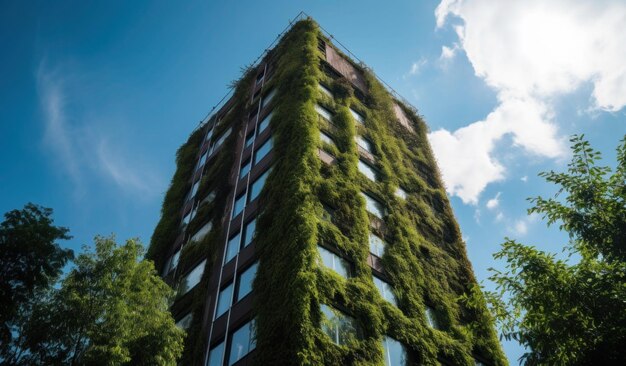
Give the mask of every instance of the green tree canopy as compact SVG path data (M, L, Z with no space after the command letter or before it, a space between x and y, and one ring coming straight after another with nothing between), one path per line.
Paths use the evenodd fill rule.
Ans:
M526 365L626 365L626 355L622 348L626 343L626 135L617 149L617 166L614 170L597 164L601 157L581 135L571 138L573 157L566 172L544 172L539 175L560 187L555 196L548 199L537 197L529 200L535 205L528 212L542 214L548 225L556 224L569 234L569 242L564 248L571 256L565 260L507 238L501 249L494 257L506 261L506 271L492 270L490 279L497 284L497 291L486 294L505 338L518 340L529 351L521 357Z
M31 300L36 297L36 292L46 289L56 281L67 261L73 257L72 251L63 249L57 244L57 240L70 239L67 228L54 226L52 218L52 209L29 203L21 210L13 210L5 214L5 219L0 225L0 355L12 341L21 308L28 307Z

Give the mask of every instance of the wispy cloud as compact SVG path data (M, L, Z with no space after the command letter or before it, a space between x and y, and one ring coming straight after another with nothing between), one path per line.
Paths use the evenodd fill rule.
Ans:
M402 77L405 78L405 79L409 77L418 75L428 63L428 60L424 57L420 57L417 61L413 62L408 72Z
M487 201L486 206L488 209L492 210L496 209L499 205L499 198L501 194L501 192L498 192L495 197Z
M498 104L484 119L471 123L455 131L441 129L429 135L450 194L459 196L464 203L477 204L480 194L488 184L506 179L507 168L501 163L495 148L497 143L506 137L512 138L514 145L529 154L550 159L564 158L568 153L563 139L559 134L553 103L556 97L573 92L584 84L592 84L591 107L597 111L618 111L626 105L626 47L626 34L623 30L623 20L626 16L626 4L622 1L605 1L599 2L555 0L548 2L537 0L514 0L503 2L495 2L488 0L442 0L435 12L438 27L443 27L451 17L463 22L454 27L459 41L458 46L465 53L477 76L497 92ZM440 59L451 59L457 51L444 45Z
M85 106L81 105L79 95L85 89L78 80L85 80L85 75L76 76L76 72L68 71L67 65L52 67L44 59L40 64L35 75L44 128L43 144L51 152L50 156L65 174L69 176L78 195L82 195L87 186L83 183L89 176L94 174L109 180L121 189L130 193L138 193L137 198L143 198L159 193L162 187L161 181L152 169L132 156L137 154L123 153L124 146L110 143L105 131L108 123L94 120L83 116L98 114L84 112Z

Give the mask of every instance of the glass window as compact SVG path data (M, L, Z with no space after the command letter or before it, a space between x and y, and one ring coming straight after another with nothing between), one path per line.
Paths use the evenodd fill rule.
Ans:
M322 263L327 267L333 270L343 277L348 279L350 272L350 266L348 262L342 258L322 247L318 246L318 250L322 259Z
M235 199L235 204L234 204L232 216L233 218L237 216L238 214L242 212L245 206L245 193Z
M257 85L263 81L264 77L264 71L263 71L257 75L256 79L256 83Z
M252 145L253 142L255 138L255 136L254 132L250 132L246 138L245 145L246 148Z
M397 306L397 303L391 287L386 281L384 281L376 276L373 276L373 279L374 283L383 299L389 302L395 306Z
M186 330L191 326L193 316L192 313L187 313L186 315L176 322L176 326L181 329Z
M380 258L382 258L386 244L385 243L380 237L370 232L369 237L369 249L370 253Z
M257 135L261 134L269 125L270 121L272 117L273 113L271 111L259 124L257 130Z
M382 204L378 201L366 194L362 192L361 193L361 194L365 200L366 204L366 208L368 212L369 212L375 216L382 219L384 215L384 210Z
M232 129L230 128L226 130L213 145L211 149L211 153L215 151L223 144L230 134Z
M375 182L376 180L376 173L372 167L368 164L364 162L360 159L358 162L358 170L369 179Z
M253 200L259 195L262 190L266 180L271 170L272 169L269 169L265 172L255 180L251 187L249 201Z
M212 203L216 196L215 192L211 191L201 202L200 205L205 204Z
M335 343L339 345L346 345L358 338L358 333L356 322L353 318L346 315L338 310L323 304L321 305L322 319L322 329L333 341Z
M210 140L213 134L213 128L210 128L207 133L205 137L205 141L206 141Z
M329 144L334 145L334 141L333 141L332 137L331 137L327 134L321 131L320 132L320 138L322 142Z
M351 108L350 107L350 112L354 119L359 123L363 124L364 122L364 118L362 115L355 111Z
M357 145L366 151L370 153L373 153L372 143L368 140L360 136L355 136L355 138Z
M254 320L251 320L233 333L231 340L229 358L228 366L232 365L256 348L255 331L255 324Z
M218 296L217 307L215 315L215 319L219 318L222 315L227 312L230 307L233 291L233 284L231 283L225 287L221 290Z
M435 329L440 329L440 326L437 320L436 313L434 309L428 306L426 306L426 319L429 326Z
M251 164L250 160L247 160L247 161L243 163L240 169L239 177L240 179L246 175L250 170Z
M325 94L331 98L333 98L334 97L331 91L327 87L320 83L318 83L318 87L320 91L321 91Z
M193 269L186 275L182 279L179 285L178 294L182 295L186 293L191 289L197 285L201 280L206 262L206 259Z
M180 248L169 258L167 263L164 269L165 269L163 274L164 276L166 275L175 268L177 267L179 260L181 252Z
M257 272L258 264L259 263L255 263L247 269L240 275L238 279L237 292L237 296L236 298L238 302L240 300L252 291L252 284Z
M213 222L209 221L191 237L190 242L200 242L208 233L212 228L212 223Z
M190 222L191 216L191 212L187 213L187 215L185 215L182 221L181 226L185 226Z
M262 103L262 108L266 107L273 98L276 93L276 89L272 89L271 91L266 94L263 98Z
M404 345L391 337L385 336L383 340L384 358L385 366L408 366L408 359L406 349Z
M222 361L224 350L224 342L221 342L210 350L208 359L207 366L222 366Z
M243 246L245 247L249 245L252 241L253 240L256 233L256 217L246 224L244 232L244 242Z
M205 152L201 157L197 165L196 170L203 166L206 160L207 154L207 152Z
M240 245L240 241L241 237L239 233L238 232L235 236L231 237L231 238L228 242L227 247L227 251L225 261L224 263L227 263L235 257L239 251Z
M273 147L273 140L274 139L270 138L262 145L257 149L256 150L254 158L254 166L271 151Z
M475 359L474 362L475 366L485 366L485 364L480 361Z
M401 188L399 187L398 187L395 192L395 195L400 198L404 200L408 199L407 198L407 192Z
M315 107L315 109L319 115L329 121L332 121L332 113L328 110L327 109L316 104Z

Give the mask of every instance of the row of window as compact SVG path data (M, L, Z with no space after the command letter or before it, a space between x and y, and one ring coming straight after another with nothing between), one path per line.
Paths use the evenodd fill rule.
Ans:
M231 282L224 286L222 288L219 293L218 298L215 316L216 319L228 311L232 304L236 303L249 294L252 290L252 283L256 275L258 263L254 263L240 274L237 278L236 283Z
M226 355L224 354L225 350L225 344L224 340L210 349L207 364L207 366L223 366L223 359L228 360L227 365L230 366L234 364L256 348L255 325L255 321L253 319L239 328L232 334L229 342L230 346Z
M246 193L245 191L235 199L232 215L232 219L233 218L240 214L248 203L252 201L257 198L264 186L267 178L271 171L271 167L258 177L250 186L249 190Z

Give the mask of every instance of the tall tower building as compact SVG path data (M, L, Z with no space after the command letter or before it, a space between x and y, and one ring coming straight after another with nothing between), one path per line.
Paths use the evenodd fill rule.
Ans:
M427 139L427 126L414 109L384 87L368 68L347 57L309 17L293 23L276 44L243 74L230 98L198 127L177 152L177 169L164 200L161 219L154 232L148 254L169 284L178 289L171 310L179 326L188 331L182 365L502 365L506 363L472 270Z

